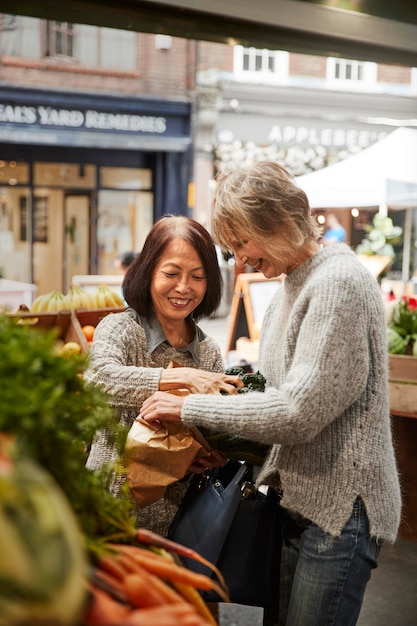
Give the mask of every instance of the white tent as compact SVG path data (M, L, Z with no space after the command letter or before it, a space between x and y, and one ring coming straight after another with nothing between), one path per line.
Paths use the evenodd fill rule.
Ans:
M365 207L374 206L396 208L417 207L417 130L400 127L378 142L356 154L344 160L312 173L297 177L296 182L307 194L312 208Z
M417 208L417 130L400 127L381 140L357 154L335 164L312 173L297 177L296 182L307 193L311 208L334 208L379 207L380 212L384 214L390 209ZM403 280L407 282L411 247L410 241L412 218L411 211L407 211L404 225Z

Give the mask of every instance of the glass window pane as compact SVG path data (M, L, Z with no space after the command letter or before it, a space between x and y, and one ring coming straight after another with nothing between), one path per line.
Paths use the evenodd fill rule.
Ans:
M149 192L113 191L99 191L99 206L97 231L98 253L98 274L117 274L115 267L116 257L121 253L132 250L137 252L141 250L144 241L153 223L153 194Z
M30 246L31 234L30 211L30 191L28 187L0 187L0 276L11 281L30 282ZM19 307L14 307L14 303L10 303L10 310L15 310Z
M243 56L243 70L248 71L249 71L250 59L249 53L247 52L245 52Z
M101 187L104 187L118 189L128 189L135 190L152 188L152 171L148 169L113 167L100 167L100 177Z
M29 184L29 165L25 163L13 161L9 161L0 159L0 185L4 185Z
M34 181L35 185L54 186L69 188L86 189L93 189L96 185L96 168L94 165L84 164L36 162L34 165Z

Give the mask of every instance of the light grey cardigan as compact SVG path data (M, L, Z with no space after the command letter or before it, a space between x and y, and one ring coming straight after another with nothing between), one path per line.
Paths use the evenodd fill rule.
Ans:
M131 309L120 313L110 314L103 318L97 326L90 354L90 364L84 375L86 381L102 388L109 394L109 403L115 411L115 419L129 428L139 413L143 401L157 391L162 370L173 360L184 366L197 368L197 363L188 351L178 350L164 341L149 353L147 336L144 328L138 323L136 314ZM165 536L187 488L187 483L178 482L168 487L164 498L142 509L136 506L136 522L138 526L146 528ZM225 369L219 345L196 326L198 341L198 365L201 369L220 372ZM108 444L106 437L101 433L97 433L87 461L87 468L96 471L117 458L117 450ZM114 483L112 493L118 497L123 480L120 476Z
M189 395L185 400L181 418L185 423L238 434L257 441L274 444L258 478L258 483L276 484L278 472L283 490L283 506L309 519L331 535L337 536L350 516L354 501L359 495L365 504L372 536L393 542L398 530L401 506L400 488L392 442L388 390L386 325L384 307L377 282L345 244L337 244L323 249L289 275L273 297L265 315L261 332L258 367L267 379L266 392L234 396Z

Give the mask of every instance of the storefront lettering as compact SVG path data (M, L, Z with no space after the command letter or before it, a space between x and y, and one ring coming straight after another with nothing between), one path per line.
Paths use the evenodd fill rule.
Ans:
M0 104L0 122L9 123L18 123L31 124L35 123L37 118L36 114L36 110L34 107L20 106L16 106L6 105Z
M142 116L122 114L103 113L92 110L88 110L86 113L85 127L90 128L110 130L118 130L136 132L147 132L162 133L166 131L166 119L162 117Z
M274 125L271 130L268 136L268 142L287 145L302 144L343 147L356 147L365 148L382 138L386 134L374 131L351 129L329 128L323 128L319 129L312 127L299 126L299 127L289 125L283 126Z
M39 106L37 109L39 114L41 125L45 125L65 127L81 127L84 122L84 116L82 112L77 110L56 109L48 107Z
M91 110L83 111L76 109L63 109L43 106L33 107L5 104L0 104L0 122L23 125L38 125L46 127L65 128L84 128L102 130L111 130L131 132L154 133L161 134L167 131L167 120L163 117L102 112Z

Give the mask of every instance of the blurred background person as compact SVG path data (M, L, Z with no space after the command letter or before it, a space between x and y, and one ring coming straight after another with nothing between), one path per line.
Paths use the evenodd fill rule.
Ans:
M346 238L346 232L344 228L340 223L337 217L334 213L329 213L326 219L327 230L324 234L322 239L322 243L327 246L332 244L345 242Z
M121 253L115 258L114 262L114 266L118 273L122 274L126 274L128 269L136 258L139 253L132 251L126 251Z

